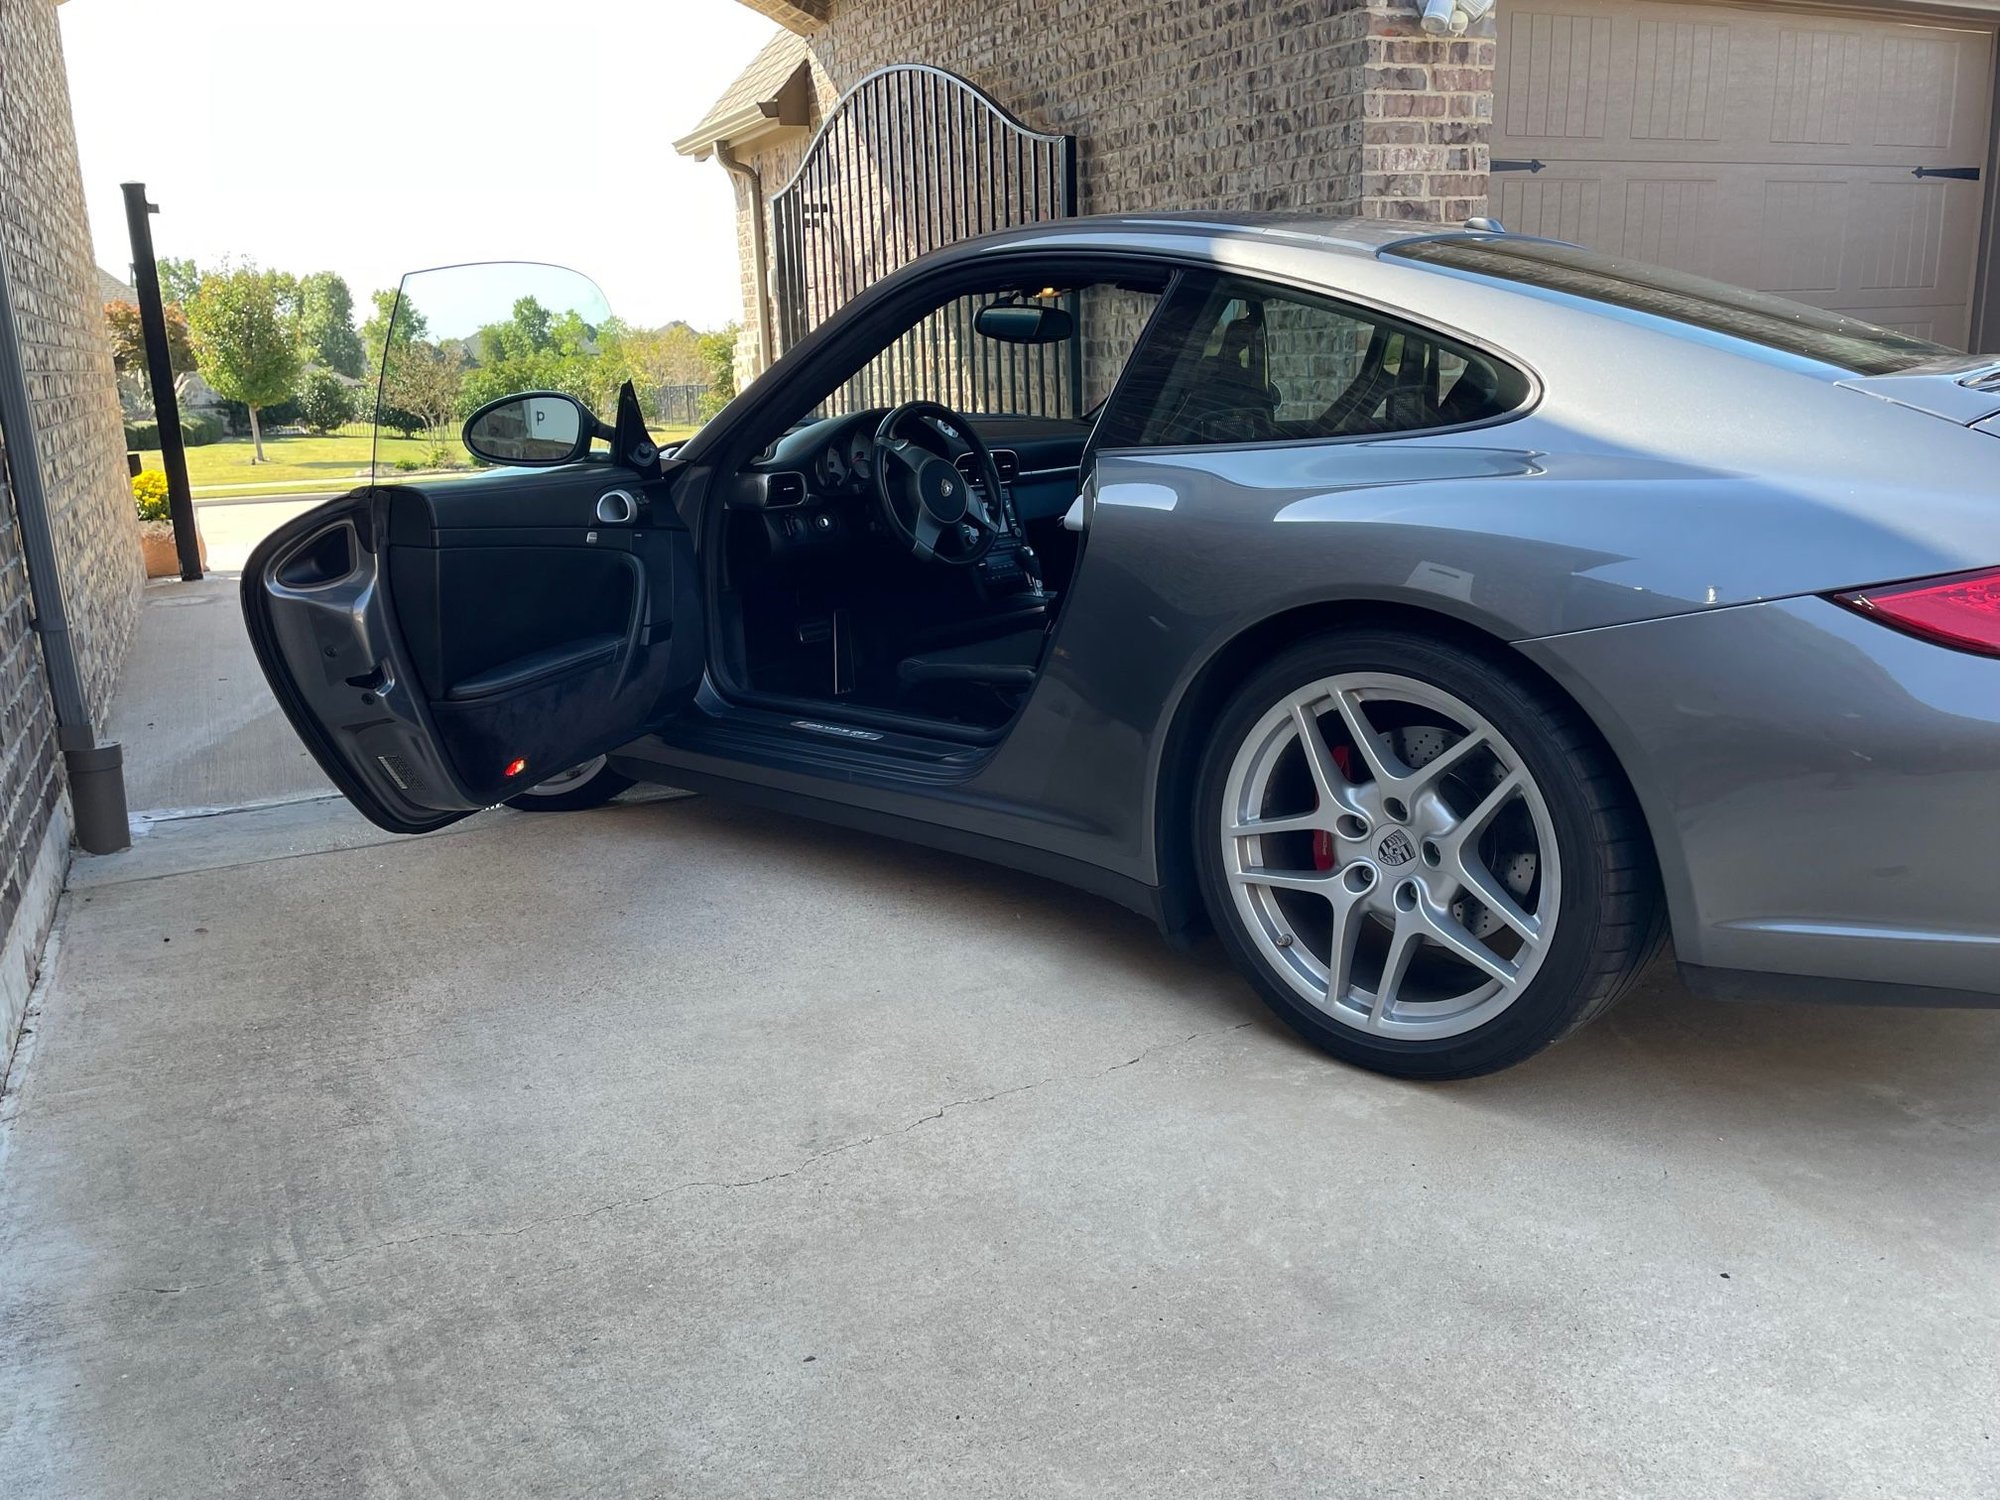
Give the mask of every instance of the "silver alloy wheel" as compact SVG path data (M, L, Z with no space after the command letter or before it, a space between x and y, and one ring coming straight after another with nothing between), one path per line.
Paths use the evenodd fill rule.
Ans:
M607 759L606 755L598 755L578 765L534 785L515 795L530 796L554 796L572 791L588 781L606 766Z
M1355 1030L1388 1039L1421 1040L1457 1036L1489 1022L1514 1002L1536 973L1553 939L1560 899L1560 865L1549 806L1517 750L1491 723L1450 692L1401 674L1352 671L1303 686L1272 707L1248 733L1229 771L1222 812L1223 864L1237 909L1260 956L1305 1001Z

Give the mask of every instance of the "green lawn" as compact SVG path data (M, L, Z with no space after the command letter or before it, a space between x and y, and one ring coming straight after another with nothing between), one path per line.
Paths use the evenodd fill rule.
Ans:
M185 449L190 483L196 498L233 493L281 492L285 490L341 490L368 478L372 443L368 435L296 436L267 437L264 441L265 463L252 463L252 444L244 437ZM432 449L428 439L381 435L379 463L385 476L398 474L397 461L426 466ZM675 442L691 434L694 428L654 428L656 441ZM469 468L471 462L454 436L450 446L459 463ZM144 468L161 469L160 453L142 453Z

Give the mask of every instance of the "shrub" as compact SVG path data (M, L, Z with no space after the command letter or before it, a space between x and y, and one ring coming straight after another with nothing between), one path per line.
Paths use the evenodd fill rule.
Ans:
M163 473L146 469L131 479L131 486L139 519L143 521L163 521L169 519L168 484Z
M184 415L181 424L183 445L191 447L202 446L217 441L223 434L223 424L216 418L205 415ZM125 424L125 442L128 451L159 451L161 446L157 420L147 420Z
M428 425L423 417L400 407L384 404L378 412L378 422L381 427L392 429L405 438L410 438L427 429Z
M298 400L302 420L309 429L320 434L328 433L353 420L355 415L355 400L351 388L329 371L319 370L309 375Z

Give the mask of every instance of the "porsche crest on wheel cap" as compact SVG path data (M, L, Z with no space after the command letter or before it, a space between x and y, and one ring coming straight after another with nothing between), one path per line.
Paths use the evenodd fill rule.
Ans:
M1377 844L1377 853L1384 864L1394 867L1408 863L1415 853L1414 844L1402 829L1393 829Z

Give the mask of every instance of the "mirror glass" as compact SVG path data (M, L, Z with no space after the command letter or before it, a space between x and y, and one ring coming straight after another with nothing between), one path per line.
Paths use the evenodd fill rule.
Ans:
M974 327L981 336L1001 342L1029 345L1054 343L1069 339L1074 333L1074 320L1070 312L1060 307L1033 304L995 303L979 309Z
M476 456L500 464L549 464L569 462L588 450L586 413L572 397L550 393L507 398L482 410L468 422L463 435L466 447Z

